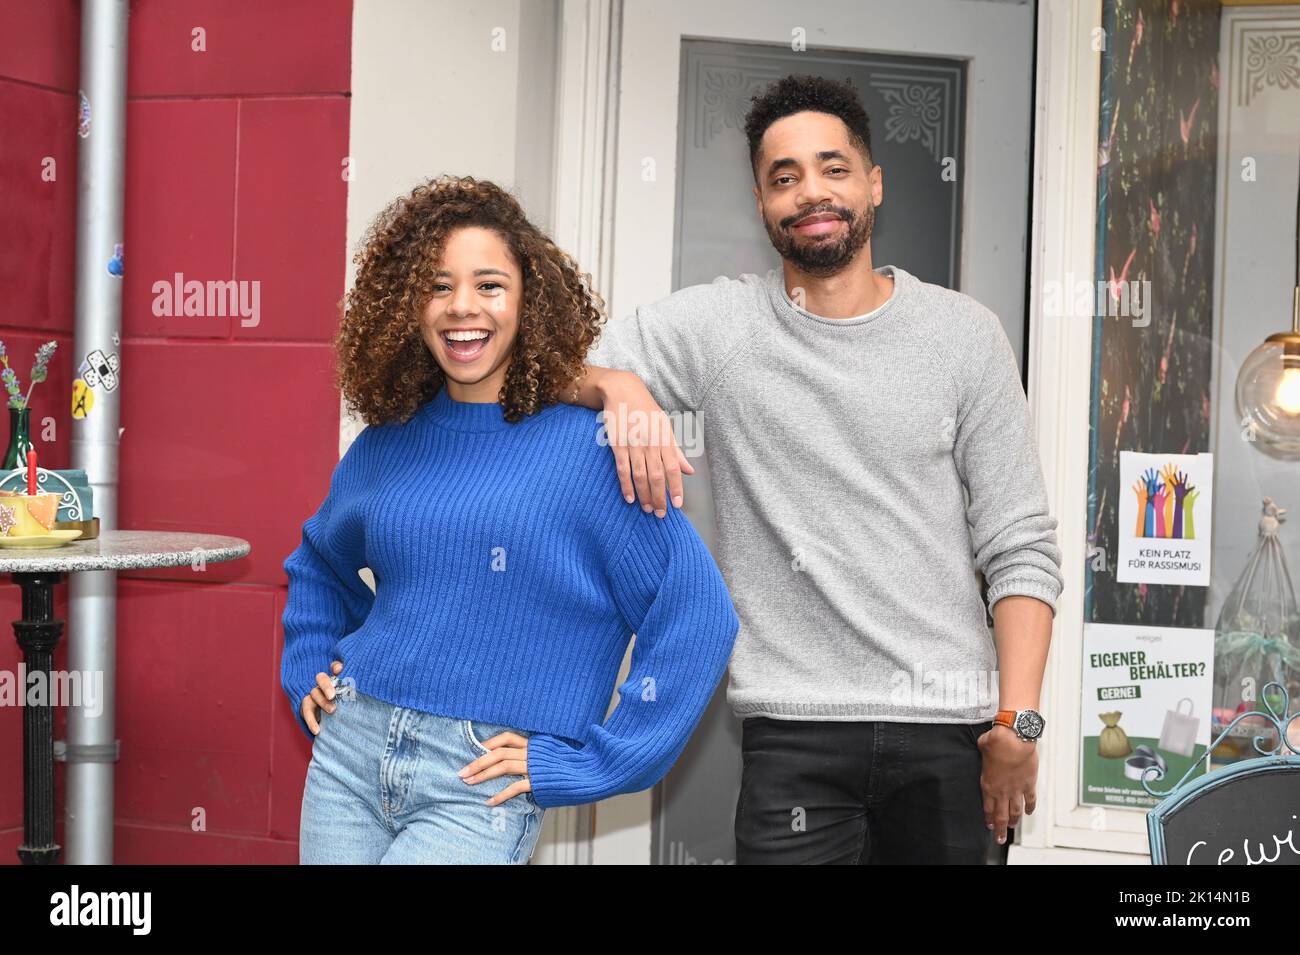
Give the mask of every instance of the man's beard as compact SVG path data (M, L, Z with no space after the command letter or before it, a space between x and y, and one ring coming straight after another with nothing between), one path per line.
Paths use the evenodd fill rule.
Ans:
M775 228L765 217L764 225L771 242L782 258L807 274L824 277L836 274L847 266L870 238L874 223L874 206L869 202L861 215L843 207L826 207L792 216ZM831 213L840 217L848 227L844 235L834 239L799 240L786 230L790 225L821 213Z

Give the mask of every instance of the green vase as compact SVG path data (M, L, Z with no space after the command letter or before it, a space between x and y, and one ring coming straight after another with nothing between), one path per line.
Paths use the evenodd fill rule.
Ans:
M3 466L3 470L7 472L17 468L26 466L26 454L33 446L30 440L29 408L20 409L9 407L10 439Z

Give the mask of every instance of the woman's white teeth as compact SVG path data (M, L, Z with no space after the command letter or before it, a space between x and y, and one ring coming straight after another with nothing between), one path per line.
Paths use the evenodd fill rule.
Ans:
M444 332L445 347L463 361L475 360L486 351L486 342L490 337L491 333L487 330L481 329L458 329Z

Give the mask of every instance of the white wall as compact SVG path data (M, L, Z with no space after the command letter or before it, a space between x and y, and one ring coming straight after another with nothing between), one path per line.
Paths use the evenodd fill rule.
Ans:
M516 193L534 222L545 229L549 220L550 158L552 148L555 5L547 0L481 0L470 5L452 0L357 0L354 8L350 145L354 171L348 199L348 242L353 251L369 221L394 198L425 179L442 174L472 175L492 180Z

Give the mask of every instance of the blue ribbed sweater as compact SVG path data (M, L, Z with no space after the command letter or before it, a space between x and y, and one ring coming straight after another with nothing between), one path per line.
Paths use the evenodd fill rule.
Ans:
M530 731L527 767L534 797L541 808L585 803L653 786L678 757L724 674L740 624L717 565L686 517L673 507L662 520L622 500L611 450L600 441L597 412L565 404L553 404L515 424L505 420L500 404L456 402L443 389L406 422L366 427L338 462L324 503L303 525L301 545L283 562L290 583L283 621L282 685L302 731L315 739L300 714L301 702L337 658L358 692L398 705L448 717L496 723ZM630 668L615 713L604 719L631 634L637 634ZM367 565L375 576L375 592L356 573Z

